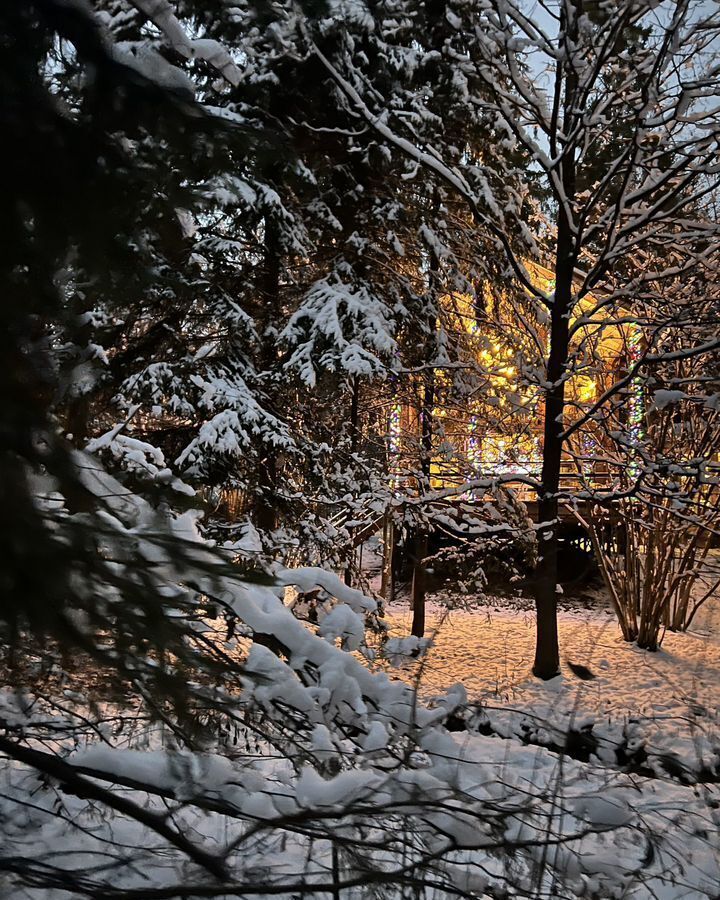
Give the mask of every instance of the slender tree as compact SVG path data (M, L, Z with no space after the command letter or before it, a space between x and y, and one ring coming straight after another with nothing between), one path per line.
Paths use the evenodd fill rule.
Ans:
M671 311L663 303L662 286L669 280L714 267L718 257L718 224L698 210L698 202L716 189L718 140L716 66L712 51L720 33L720 21L714 11L692 2L653 4L631 0L609 7L572 0L545 7L543 17L529 16L522 4L499 0L476 7L472 35L473 54L462 60L464 84L470 71L483 91L466 90L467 116L490 117L506 145L524 150L532 161L523 171L493 159L471 164L455 157L439 137L431 143L405 126L402 118L423 99L402 91L382 98L364 86L373 80L356 55L328 58L307 25L306 38L337 83L344 100L389 147L440 178L469 204L478 233L490 239L506 261L508 284L533 299L537 321L546 321L548 342L536 380L541 392L543 424L542 468L534 487L537 493L540 554L534 581L538 620L535 674L548 679L559 672L557 620L559 506L568 495L562 480L563 457L569 438L601 412L608 400L638 378L656 359L650 351L585 409L569 415L568 384L588 371L588 333L632 322L646 334L649 348L652 336L669 327L680 336L682 325L695 315L690 306ZM517 199L535 192L539 181L546 211L546 223L530 229ZM528 261L535 258L552 271L552 285L539 286ZM630 53L626 45L629 29L640 29L644 39ZM392 51L396 38L376 21L376 34ZM609 157L604 171L597 172L597 148ZM524 251L511 243L515 233L525 241ZM599 499L611 503L612 492Z

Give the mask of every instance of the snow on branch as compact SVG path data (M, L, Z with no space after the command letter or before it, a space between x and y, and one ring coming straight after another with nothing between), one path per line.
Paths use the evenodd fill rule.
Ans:
M438 153L431 148L422 150L412 142L398 134L386 124L385 115L373 113L353 85L346 79L317 46L301 21L300 28L309 46L354 108L374 130L406 156L437 175L467 201L479 225L485 226L502 248L515 275L528 292L547 303L547 295L537 288L523 263L512 248L507 232L497 224L496 219L483 211L483 205L497 208L495 199L488 188L482 198L477 195L461 171L444 163Z
M205 61L235 88L240 82L242 73L228 51L219 42L209 39L191 39L176 16L174 8L168 0L131 0L134 6L139 10L161 31L171 48L188 60L197 59Z

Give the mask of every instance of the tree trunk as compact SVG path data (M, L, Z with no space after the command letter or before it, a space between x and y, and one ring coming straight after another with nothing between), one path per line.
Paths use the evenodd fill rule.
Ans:
M423 638L425 629L425 601L427 589L426 585L425 558L428 553L428 534L426 526L421 524L417 528L413 543L413 571L411 591L411 602L413 614L411 634ZM435 381L434 370L430 369L425 376L424 383L423 398L420 417L421 428L420 481L420 493L424 494L429 490L432 456L433 416L435 397Z
M359 412L360 382L359 377L356 373L352 379L352 387L350 417L350 433L351 439L350 452L353 456L357 451L359 440Z
M277 482L277 469L274 451L270 450L259 465L259 475L258 479L259 493L255 505L255 524L261 532L271 532L275 529L277 521L277 513L275 497Z
M260 354L260 367L263 371L271 372L275 363L275 338L267 333L274 313L279 309L280 277L280 253L275 229L267 219L265 225L264 256L259 284L261 302L258 318L261 343ZM255 505L255 524L261 532L271 532L277 527L277 485L278 477L276 451L272 445L263 448L264 456L259 460L258 479L258 494Z
M570 216L576 189L575 146L571 141L563 147L560 169L562 188L558 201L555 271L555 290L550 307L550 340L545 397L543 455L540 494L538 500L538 525L539 557L535 575L536 633L536 647L533 674L546 681L560 673L557 616L559 531L559 493L564 430L565 382L569 352L569 322L572 306L576 245ZM563 108L562 140L572 132L577 81L577 76L571 60L566 58L558 65L566 69ZM571 42L577 38L577 8L569 21L568 36Z
M553 308L551 348L548 370L548 380L553 386L546 392L541 492L538 503L538 525L539 557L535 575L536 631L536 647L533 674L543 679L555 677L559 672L559 649L557 623L558 547L558 494L560 481L562 446L562 413L564 406L564 385L562 375L567 358L568 318L555 316Z
M420 410L420 470L418 482L418 494L423 495L429 492L432 461L434 408L435 404L435 370L430 367L425 370L423 376L423 392ZM411 634L423 638L425 629L425 603L427 588L426 582L425 559L428 554L429 537L426 524L422 523L418 526L413 543L413 573L411 589L411 602L413 615ZM437 317L431 306L429 311L423 361L427 365L430 357L434 365L436 348ZM439 286L437 282L440 262L434 247L429 247L428 299L432 305L433 293ZM439 208L439 198L435 193L433 205L436 214Z
M426 572L424 566L424 560L428 552L428 535L426 529L419 529L415 535L413 543L413 572L411 592L412 614L412 620L411 635L418 637L423 637L425 632L425 608L426 586Z
M537 618L536 633L536 649L533 674L542 679L549 679L559 674L559 651L557 618L559 523L559 493L563 442L562 438L565 397L565 377L569 348L569 311L571 306L573 269L570 240L565 228L559 226L558 237L555 298L551 308L550 351L547 372L548 387L545 396L543 455L541 478L541 491L538 502L538 526L539 556L535 576L535 598Z
M383 528L383 556L380 593L384 599L394 599L394 568L393 570L394 559L395 526L389 514L386 513Z
M535 576L535 598L537 618L536 635L536 649L533 674L545 680L559 675L559 649L557 619L559 524L559 494L563 443L565 392L565 378L569 353L569 316L572 306L573 277L574 269L572 238L566 216L561 212L558 224L555 295L551 307L550 348L547 370L548 386L545 393L543 454L541 477L541 491L538 500L538 530L539 556Z
M538 678L549 679L559 674L559 652L557 620L559 521L559 493L563 444L562 436L565 399L565 377L569 348L569 311L571 307L573 266L570 240L565 228L559 226L555 297L551 310L550 351L547 372L548 387L545 396L543 458L541 477L541 491L538 503L538 526L539 556L535 576L535 599L537 616L536 651L533 672Z
M353 458L357 450L359 439L359 402L360 386L359 377L356 373L352 379L352 388L350 414L350 433L351 439L350 454ZM351 557L344 571L344 583L348 586L352 586L352 577L351 564L355 551L353 547L351 553Z

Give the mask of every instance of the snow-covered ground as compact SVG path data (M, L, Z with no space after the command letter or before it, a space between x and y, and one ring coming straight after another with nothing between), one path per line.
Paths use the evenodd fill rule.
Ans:
M652 654L624 641L612 611L603 606L561 611L558 616L563 675L546 683L530 676L536 632L532 612L499 605L449 611L447 606L429 602L427 635L433 644L421 661L410 658L394 670L397 676L418 684L420 695L430 698L457 683L463 685L471 705L481 706L480 720L489 722L494 732L517 735L536 743L563 745L568 728L590 735L599 742L598 755L609 762L618 747L639 759L647 752L651 768L673 771L673 762L705 778L714 770L720 778L720 599L712 599L702 608L690 633L666 633L661 650ZM394 636L409 635L411 617L406 603L399 601L389 608L385 617ZM566 663L585 666L595 677L581 681Z
M446 603L428 601L426 634L433 643L420 659L409 657L392 668L396 676L416 686L420 696L429 701L459 683L468 695L465 720L466 746L506 763L504 771L534 784L548 765L563 782L560 805L564 807L570 794L576 811L582 807L590 818L613 814L603 804L632 807L643 828L668 837L650 848L648 859L658 852L666 869L664 876L629 890L627 896L671 899L720 897L720 843L717 839L720 769L720 598L711 599L700 611L690 633L666 633L661 650L651 654L623 641L616 619L599 594L592 608L563 609L558 616L563 674L546 684L530 676L536 632L532 612L497 603L449 610ZM613 842L592 839L588 853L601 872L611 865L631 867ZM385 611L393 638L409 636L411 617L406 598L401 598ZM566 663L585 666L594 677L582 681ZM588 805L573 793L583 783ZM610 893L593 894L588 887L586 896L617 896Z
M496 604L450 611L435 601L428 605L428 631L434 642L422 659L407 657L394 666L378 659L395 684L372 678L356 657L327 648L321 669L335 686L327 695L295 685L276 658L262 647L259 659L284 678L272 694L319 718L308 745L297 758L273 755L244 739L200 754L167 752L162 742L128 742L125 733L103 732L108 744L76 747L67 759L103 784L121 779L114 792L159 813L174 801L173 823L202 847L216 853L235 846L228 860L238 880L258 878L284 900L299 895L282 884L327 883L336 865L322 823L345 829L342 836L382 835L373 855L374 866L395 865L391 838L396 828L417 827L435 849L448 839L439 873L467 898L499 896L498 885L522 885L528 896L556 900L580 896L594 900L716 900L720 895L720 600L706 605L689 635L667 634L661 651L651 655L623 642L612 614L602 605L560 612L560 638L564 663L562 676L545 684L529 676L535 637L532 613ZM139 898L172 883L199 883L203 878L143 825L102 811L72 791L61 791L16 764L1 772L6 814L0 833L14 853L45 863L61 860L104 874L103 853L119 841L127 860L112 864L115 882ZM323 725L322 710L364 706L353 691L359 685L379 703L356 740ZM390 735L405 715L428 723L418 734L418 751L404 761ZM0 897L69 900L74 892L21 887L0 872ZM448 734L431 708L447 690L457 698L466 695ZM409 634L410 615L402 599L385 612L394 637ZM342 900L366 900L367 888L349 883L341 892ZM133 788L132 780L156 785L167 794L157 797ZM566 661L587 667L595 677L583 682L572 673ZM417 686L417 705L398 694L403 682ZM439 886L422 894L426 900L446 900L452 893ZM297 832L297 819L314 822L310 837ZM407 809L410 817L401 821L384 809ZM327 763L326 772L305 763L311 756ZM260 681L257 696L264 697L269 687ZM320 900L329 892L302 891ZM344 815L355 804L366 813ZM11 696L4 716L11 721Z

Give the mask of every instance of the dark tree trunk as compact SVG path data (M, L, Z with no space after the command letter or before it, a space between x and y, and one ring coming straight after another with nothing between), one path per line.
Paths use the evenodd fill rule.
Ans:
M260 369L271 374L275 359L275 339L268 332L274 314L278 310L280 301L280 271L281 265L280 254L276 232L270 222L266 221L265 226L264 257L260 277L260 308L258 316L260 337L262 344L260 350ZM258 467L258 492L255 505L254 516L256 526L263 532L271 532L276 528L278 512L277 493L278 474L276 452L271 445L260 450L263 454Z
M276 490L277 486L277 469L275 456L272 451L268 451L267 456L259 463L258 484L259 490L255 505L255 523L260 531L270 532L275 529L277 521Z
M89 433L90 411L90 398L88 394L83 394L79 396L72 398L68 405L67 421L66 428L68 437L76 447L83 447Z
M544 680L559 674L559 651L557 621L558 547L558 494L560 483L562 444L562 414L564 406L564 382L562 378L567 360L568 338L568 320L553 310L551 333L551 350L548 367L548 380L553 386L546 392L545 403L543 462L541 476L541 492L538 504L538 550L539 556L534 581L537 618L536 631L536 649L533 673Z
M360 384L359 377L357 374L352 377L352 389L350 413L350 440L351 438L350 450L351 458L356 453L359 441L359 406ZM352 586L352 575L350 562L344 570L344 581L346 585ZM351 561L355 551L353 547L351 550Z
M413 573L411 591L411 602L413 615L411 632L414 636L423 637L425 629L425 601L427 589L426 583L425 558L428 554L428 535L426 526L420 525L415 532L413 543ZM420 417L421 429L421 451L420 494L429 491L432 455L433 415L435 399L435 381L434 370L430 369L425 376L424 383L423 398Z
M547 387L545 394L543 457L540 494L538 500L538 561L534 582L537 619L536 628L536 647L533 674L545 680L555 677L560 672L557 615L559 525L559 495L563 442L565 395L565 382L569 353L569 321L573 303L573 280L576 258L576 239L569 216L569 208L573 204L576 187L575 146L570 142L564 146L560 171L563 196L558 197L558 211L555 268L555 293L550 309L550 346L547 369ZM572 63L566 60L559 64L566 68L562 135L570 135L575 114L577 79ZM582 9L575 9L569 28L569 41L577 37L577 17Z
M396 593L396 580L397 572L400 562L400 555L398 551L398 532L397 527L392 521L390 525L391 531L391 544L389 556L389 568L388 589L387 598L390 603L394 602Z
M437 317L434 308L434 296L439 286L438 277L440 262L434 247L429 246L429 276L427 297L429 304L426 335L422 362L426 367L423 376L423 391L420 409L420 470L418 482L418 495L426 494L430 489L430 483L433 442L433 426L435 399L435 370L431 366L435 363L437 322ZM425 563L428 552L428 533L426 524L421 523L417 528L412 544L413 548L413 573L411 589L412 625L411 634L423 638L425 629L425 602L427 589ZM438 197L435 193L433 200L433 211L438 214L440 205Z
M359 441L359 413L360 381L357 374L352 377L352 389L350 415L350 427L351 443L350 450L352 456L357 452Z
M380 593L383 598L390 599L394 599L394 562L395 526L389 514L386 513L383 528L383 557Z
M428 535L426 529L418 529L414 537L413 546L413 571L411 592L412 614L412 620L411 635L423 638L425 631L426 571L424 567L424 561L428 551Z
M559 649L557 623L558 555L559 531L559 494L563 443L562 437L565 400L565 380L569 351L569 314L572 304L573 276L573 248L565 217L561 216L558 231L555 296L551 311L550 351L547 370L548 388L545 395L543 457L541 476L541 491L538 504L538 550L539 556L535 576L535 597L537 617L535 659L532 672L539 678L548 679L559 674Z

